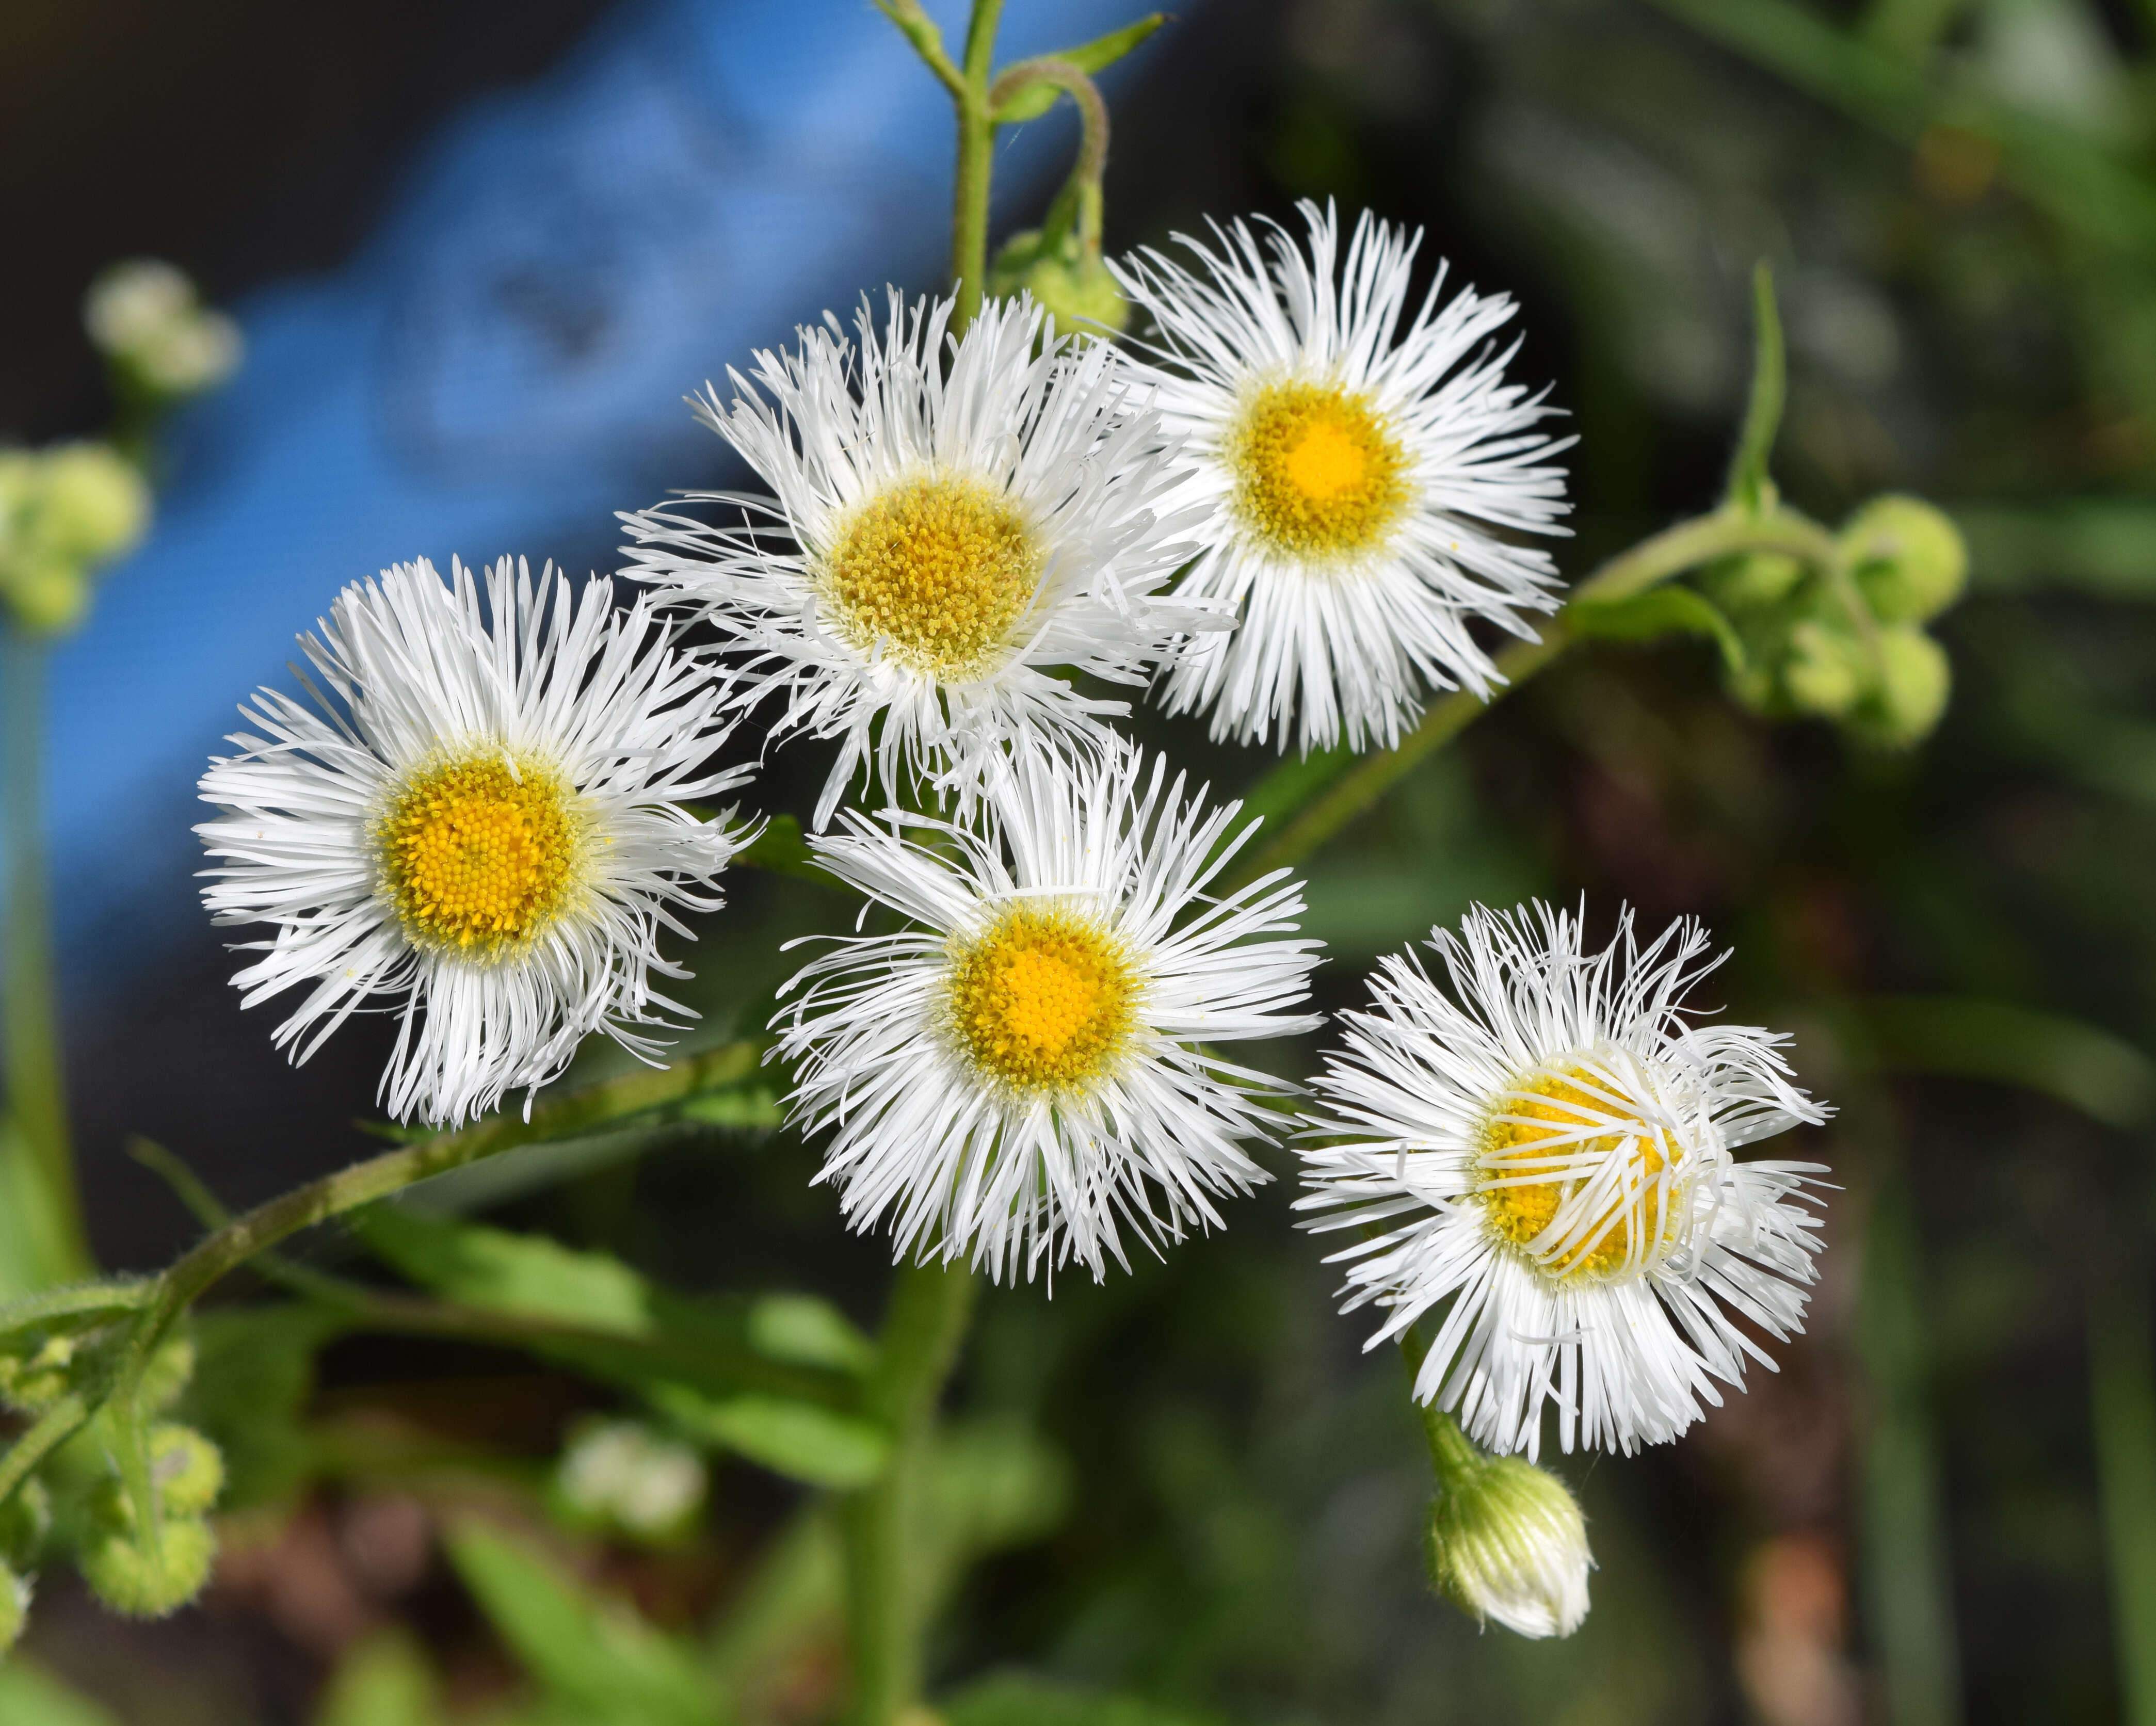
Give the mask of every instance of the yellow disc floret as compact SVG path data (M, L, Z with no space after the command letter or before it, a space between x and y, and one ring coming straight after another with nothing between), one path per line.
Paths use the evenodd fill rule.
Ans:
M560 914L577 887L585 836L573 793L557 774L540 765L495 754L454 758L424 768L408 778L373 830L381 875L408 937L424 949L457 949L475 957L490 957L528 943Z
M1407 452L1367 398L1334 385L1288 381L1264 386L1248 398L1224 451L1235 481L1234 507L1248 531L1280 552L1311 562L1350 557L1380 545L1404 515L1409 501Z
M1062 1090L1081 1085L1098 1074L1123 1045L1133 1027L1137 976L1121 943L1097 922L1080 913L1053 907L1015 908L1004 913L985 935L957 949L951 970L949 1012L958 1043L975 1066L1000 1081L1026 1090Z
M1671 1234L1664 1217L1664 1170L1680 1153L1662 1130L1623 1117L1630 1112L1606 1075L1578 1066L1524 1080L1496 1108L1485 1131L1479 1195L1496 1233L1528 1251L1545 1273L1560 1278L1586 1277L1658 1258ZM1572 1205L1558 1237L1537 1246L1568 1199L1591 1188L1586 1204Z
M822 587L840 629L852 644L944 681L979 676L998 665L1038 585L1046 552L1029 521L1005 494L970 478L929 473L892 484L844 517L821 567Z

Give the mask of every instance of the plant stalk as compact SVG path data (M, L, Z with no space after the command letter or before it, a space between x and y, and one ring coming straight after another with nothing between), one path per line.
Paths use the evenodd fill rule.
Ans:
M2156 1726L2156 1349L2144 1273L2107 1279L2091 1292L2088 1323L2092 1425L2095 1436L2102 1518L2108 1559L2123 1719L2130 1726Z
M85 1230L68 1119L52 960L50 912L43 843L43 761L47 644L11 623L0 625L6 741L0 747L0 821L5 821L6 929L4 1056L8 1106L28 1153L44 1215L36 1221L47 1282L63 1282L89 1276L94 1270Z
M968 24L963 69L963 90L953 93L957 135L950 275L957 301L950 326L953 334L962 333L980 311L986 280L994 126L991 120L988 95L994 47L1003 0L974 0Z
M882 1477L843 1501L843 1523L853 1693L852 1726L896 1726L921 1700L928 1605L923 1500L938 1405L969 1321L978 1283L965 1266L907 1265L896 1272L880 1343L878 1361L865 1396L865 1410L888 1423L894 1437L891 1461Z
M1500 681L1486 696L1468 690L1455 691L1432 704L1417 726L1394 747L1359 761L1345 747L1275 769L1245 802L1255 812L1293 818L1226 880L1227 890L1275 869L1299 865L1374 804L1395 782L1433 750L1457 735L1491 706L1561 657L1577 638L1565 621L1571 609L1628 599L1690 569L1740 552L1781 551L1824 569L1834 567L1837 545L1830 532L1795 511L1778 506L1756 515L1741 507L1726 506L1706 515L1681 521L1608 561L1571 593L1566 609L1545 625L1541 640L1514 643L1496 656Z

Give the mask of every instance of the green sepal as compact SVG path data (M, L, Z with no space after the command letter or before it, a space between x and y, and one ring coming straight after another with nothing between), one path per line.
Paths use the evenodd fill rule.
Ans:
M1604 640L1640 642L1678 634L1707 638L1716 642L1725 669L1733 675L1743 671L1747 658L1741 637L1723 612L1700 593L1688 587L1668 583L1625 598L1609 601L1575 601L1563 613L1565 625L1578 634Z
M1119 60L1147 39L1167 22L1167 14L1154 13L1079 47L1051 52L1034 58L1065 61L1090 75ZM991 113L991 121L1000 126L1033 120L1047 112L1061 93L1059 85L1044 80L1033 80L1021 86Z

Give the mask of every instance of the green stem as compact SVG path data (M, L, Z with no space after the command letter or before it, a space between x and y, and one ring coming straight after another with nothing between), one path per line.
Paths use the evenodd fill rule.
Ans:
M28 1150L43 1216L35 1221L44 1280L58 1283L88 1276L95 1270L85 1232L66 1108L50 945L50 920L42 839L46 645L13 624L0 624L4 640L4 763L0 765L0 820L4 820L7 876L5 1067L9 1110Z
M887 1422L895 1436L891 1461L881 1478L844 1501L843 1513L850 1641L854 1688L852 1726L893 1726L921 1700L923 1673L922 1644L927 1626L921 1503L938 1404L968 1323L978 1285L964 1266L907 1265L896 1274L880 1342L877 1364L864 1395L865 1411Z
M2107 1281L2092 1293L2089 1318L2091 1394L2103 1527L2108 1555L2124 1721L2130 1726L2156 1726L2156 1363L2145 1275Z
M1080 110L1081 129L1080 149L1069 180L1051 206L1042 229L1044 246L1051 249L1060 241L1074 218L1077 224L1082 258L1089 266L1098 263L1101 249L1104 206L1102 186L1110 143L1109 110L1097 85L1075 64L1051 56L1018 63L1004 71L988 91L986 105L992 116L1013 95L1032 83L1048 83L1068 94Z
M1486 698L1467 690L1455 691L1434 702L1418 725L1394 748L1360 760L1344 747L1276 768L1246 799L1245 807L1270 819L1293 812L1293 818L1226 880L1225 891L1275 869L1299 865L1375 803L1400 777L1502 698L1563 655L1574 640L1562 612L1546 626L1541 641L1515 643L1496 657L1501 682ZM1634 596L1690 569L1742 551L1789 552L1821 569L1835 568L1836 543L1829 531L1794 511L1775 506L1759 515L1732 505L1676 524L1607 562L1572 592L1568 607L1609 604Z

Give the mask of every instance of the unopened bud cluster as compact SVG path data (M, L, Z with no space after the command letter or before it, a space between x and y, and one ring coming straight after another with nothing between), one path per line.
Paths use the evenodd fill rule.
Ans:
M202 393L228 379L241 361L244 343L233 320L201 303L192 281L177 268L157 259L135 259L116 266L100 277L85 298L85 326L127 390L170 401Z
M18 627L38 635L63 632L78 623L87 609L94 573L134 547L147 526L151 511L150 491L136 468L106 443L84 440L38 450L0 450L0 594Z
M604 1420L588 1424L574 1433L558 1464L553 1487L557 1508L571 1523L601 1526L637 1540L662 1543L688 1531L705 1501L707 1487L706 1468L696 1451L634 1420Z
M184 1336L168 1338L145 1364L130 1398L112 1400L49 1457L0 1508L0 1652L19 1634L35 1574L53 1558L70 1558L95 1595L110 1609L132 1617L163 1617L193 1600L208 1580L218 1545L208 1518L223 1487L226 1470L218 1446L194 1428L156 1417L182 1394L193 1372L194 1350ZM107 1377L126 1340L122 1324L16 1334L0 1342L0 1399L24 1414L35 1414Z
M1857 741L1885 749L1911 747L1932 732L1944 711L1951 687L1946 653L1923 626L1960 597L1967 578L1967 553L1958 528L1941 511L1916 498L1888 495L1871 501L1849 520L1839 537L1836 567L1819 571L1779 552L1751 552L1726 560L1706 573L1702 587L1732 620L1746 649L1745 663L1728 677L1732 695L1753 710L1774 717L1812 716L1834 720Z
M1028 229L1014 234L991 263L986 285L989 296L1007 301L1024 293L1052 317L1059 331L1111 336L1123 332L1129 324L1131 309L1116 283L1097 254L1087 255L1075 230L1053 239L1041 231Z

